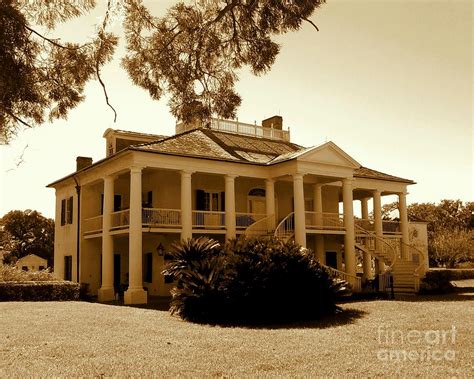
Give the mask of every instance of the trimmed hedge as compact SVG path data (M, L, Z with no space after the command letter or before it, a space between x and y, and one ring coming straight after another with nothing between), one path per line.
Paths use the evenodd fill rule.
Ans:
M441 293L452 292L455 287L450 281L474 279L474 269L432 269L427 272L421 282L420 289L420 293L425 294L436 294Z
M16 281L9 281L7 282L0 282L0 301L58 301L79 300L80 284L66 281L24 281L20 282Z

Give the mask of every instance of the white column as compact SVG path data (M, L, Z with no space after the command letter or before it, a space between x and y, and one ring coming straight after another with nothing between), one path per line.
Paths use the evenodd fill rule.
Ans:
M410 258L408 248L409 242L409 230L407 208L406 198L406 194L407 193L403 192L398 194L399 200L399 207L400 225L402 237L402 244L401 253L402 259L406 259Z
M181 240L186 240L192 238L192 195L191 178L192 172L188 171L181 171L181 219L182 225Z
M370 253L364 251L363 254L363 280L371 279L372 277L372 273L371 267L372 269L371 260L372 258ZM368 220L369 218L368 205L368 198L363 198L359 201L361 201L361 216L363 220ZM366 242L366 248L368 248L368 244Z
M303 174L294 174L293 177L294 206L294 214L295 242L299 244L304 247L306 247L306 233L305 216L304 197Z
M268 225L268 230L272 232L275 228L276 215L275 206L275 197L274 180L272 179L266 179L265 183L265 187L266 193L265 191L266 201L266 212L267 216L269 216L273 215L273 218L269 220Z
M104 185L102 227L102 280L101 287L98 292L98 298L99 302L111 301L115 299L115 292L113 286L113 274L114 270L113 249L113 237L110 233L112 212L113 212L114 196L114 177L110 176L104 177Z
M376 189L373 193L373 204L374 222L375 232L377 237L376 241L376 245L375 247L377 251L382 252L383 246L379 239L379 238L383 239L383 231L382 216L381 195L381 191ZM377 258L377 273L379 274L385 271L385 265L383 261Z
M344 251L345 271L349 274L355 276L356 274L355 239L354 219L353 210L353 198L352 179L344 179L342 182L342 186L344 221L345 230L344 243Z
M130 197L129 220L129 286L124 298L125 304L147 304L147 292L143 289L142 274L142 168L138 167L131 167L130 172Z
M236 224L235 201L235 176L229 175L225 175L225 214L226 236L226 240L230 239L234 239L236 236Z
M322 211L323 213L322 192L322 184L317 183L313 187L313 202L315 214L314 220L317 227L323 226L323 218ZM315 238L315 247L316 257L322 264L326 264L325 253L324 240L324 236L316 233Z

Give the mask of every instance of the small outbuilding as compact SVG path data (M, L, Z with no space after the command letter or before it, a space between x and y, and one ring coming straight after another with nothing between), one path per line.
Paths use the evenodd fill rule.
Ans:
M19 259L16 263L16 267L25 271L39 271L45 269L47 266L47 260L34 254L30 254L26 256Z

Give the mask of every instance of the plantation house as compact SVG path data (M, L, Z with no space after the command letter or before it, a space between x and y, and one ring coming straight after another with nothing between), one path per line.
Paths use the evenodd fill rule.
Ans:
M87 284L100 301L111 301L123 290L126 304L147 303L147 296L167 296L173 281L161 273L170 245L176 241L204 235L223 241L243 235L256 236L275 236L283 240L294 238L296 242L314 250L320 262L330 267L333 274L349 281L355 291L360 291L365 281L378 275L380 289L385 290L392 277L396 292L415 292L427 266L426 225L407 222L406 189L413 181L382 173L362 166L332 142L308 148L291 143L289 130L284 130L281 116L275 116L262 122L260 126L231 121L214 119L206 126L199 124L176 124L176 135L169 137L108 129L103 133L106 141L106 158L94 163L91 158L77 157L77 171L49 185L56 190L55 271L57 276ZM387 195L398 195L400 221L384 221L381 216L381 198ZM361 201L361 214L354 218L353 201ZM368 203L373 202L373 217L369 217Z

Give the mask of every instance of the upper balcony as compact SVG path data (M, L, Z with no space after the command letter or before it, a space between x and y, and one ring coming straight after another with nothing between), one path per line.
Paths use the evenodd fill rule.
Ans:
M276 140L290 141L290 130L282 130L282 125L281 118L275 121L275 117L263 121L262 126L244 123L238 121L217 119L218 118L212 118L210 124L206 125L212 129L232 133ZM197 121L192 123L178 123L176 126L176 134L199 128L205 126L203 122Z

